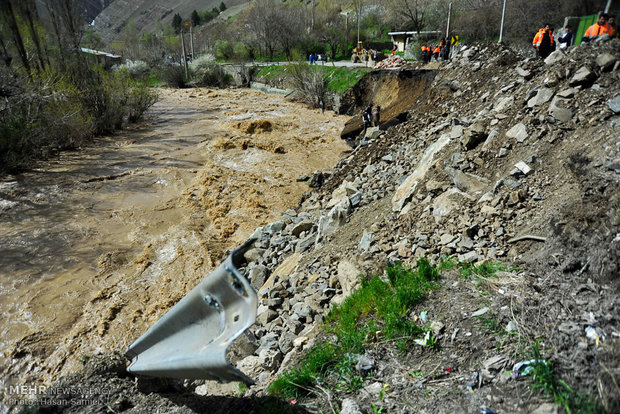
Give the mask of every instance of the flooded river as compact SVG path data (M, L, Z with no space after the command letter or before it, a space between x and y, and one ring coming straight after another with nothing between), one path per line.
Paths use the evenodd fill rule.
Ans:
M226 250L240 244L258 226L278 219L283 211L296 205L302 193L309 188L296 178L333 166L348 148L338 137L347 118L286 101L283 97L250 90L191 90L163 90L146 123L98 141L95 145L75 152L66 152L19 175L0 178L0 334L2 379L7 383L49 382L58 376L80 368L80 359L97 352L124 349L219 263Z

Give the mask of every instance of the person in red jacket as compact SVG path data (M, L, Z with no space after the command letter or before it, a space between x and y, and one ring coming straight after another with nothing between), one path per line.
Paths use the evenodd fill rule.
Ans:
M611 29L607 22L608 16L606 13L601 13L599 17L597 22L592 25L587 29L582 38L582 42L588 42L596 39L606 34L613 34L613 29Z

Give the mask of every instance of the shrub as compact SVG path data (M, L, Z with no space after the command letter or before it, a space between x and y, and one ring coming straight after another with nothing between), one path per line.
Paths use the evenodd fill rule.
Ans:
M130 88L127 105L128 114L127 115L129 122L136 122L142 119L144 114L158 99L158 95L156 91L147 87L145 84L137 84L131 88Z
M224 86L227 81L226 75L222 68L217 64L214 56L210 54L206 54L198 57L191 62L190 69L193 77L198 84L204 86Z
M169 87L178 88L184 88L186 85L186 80L185 76L184 69L181 64L171 64L163 67L160 72L160 77L164 84Z
M305 63L292 64L287 67L287 72L289 76L290 87L297 93L302 100L311 105L318 107L321 101L325 102L326 98L327 84L323 71L317 67L313 67Z
M53 149L71 148L81 144L83 140L90 137L93 131L92 117L81 103L81 91L65 77L58 73L50 71L33 74L29 80L15 83L7 95L4 108L0 113L0 165L9 170L18 167L32 157L45 156Z
M6 78L7 82L12 79L10 86L6 91L6 98L4 107L0 114L0 165L3 170L15 169L25 164L29 159L46 156L55 149L75 148L98 133L105 133L121 127L124 122L133 122L139 120L145 112L157 99L156 93L145 86L134 81L126 68L112 73L86 67L81 67L74 76L52 70L34 73L29 78ZM7 73L1 73L0 77L4 80Z
M127 60L124 64L116 66L115 69L116 71L121 70L126 70L130 74L132 78L137 79L144 79L149 73L149 67L147 63L143 61L137 60L135 61Z

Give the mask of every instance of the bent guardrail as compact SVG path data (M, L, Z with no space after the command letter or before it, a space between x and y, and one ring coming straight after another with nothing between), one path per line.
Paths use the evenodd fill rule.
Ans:
M255 322L257 309L257 297L255 291L247 280L236 268L245 261L243 254L248 249L248 242L231 253L224 262L203 280L128 348L125 355L132 361L127 371L137 374L159 377L191 379L213 379L221 382L236 381L252 384L253 380L227 362L225 352L235 339Z

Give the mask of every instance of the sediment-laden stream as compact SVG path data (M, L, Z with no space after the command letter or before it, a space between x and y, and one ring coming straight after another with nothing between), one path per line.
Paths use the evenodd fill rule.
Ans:
M277 96L246 90L160 90L160 101L153 107L149 120L143 125L97 141L96 145L74 152L66 152L19 175L0 178L0 335L2 376L5 382L19 384L46 383L81 366L81 358L103 350L123 350L216 266L226 250L240 244L258 226L278 219L283 211L296 205L308 185L295 179L334 165L348 147L338 137L347 118L310 109Z

